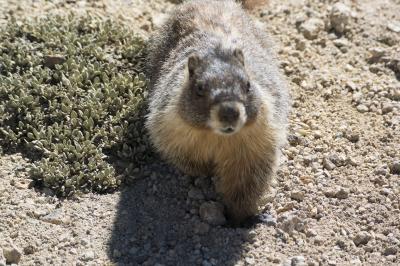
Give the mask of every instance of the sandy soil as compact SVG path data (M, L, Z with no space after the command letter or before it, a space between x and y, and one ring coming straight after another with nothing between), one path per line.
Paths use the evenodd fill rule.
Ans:
M400 265L400 10L400 2L396 0L341 1L342 5L335 5L336 1L299 0L279 1L271 0L267 7L253 11L254 18L272 35L284 70L290 82L293 100L289 141L271 202L265 206L266 220L251 227L238 229L210 225L202 221L199 215L199 206L203 203L215 199L210 180L185 176L163 162L155 162L146 168L147 177L113 194L105 195L88 194L74 199L62 201L52 196L50 191L37 191L31 187L26 171L29 164L20 154L0 156L0 265L4 264L3 253L9 263L24 265L298 265ZM101 1L32 1L0 0L0 25L6 22L11 12L20 18L70 11L83 13L87 11L116 18L138 30L143 36L147 36L159 24L174 4L160 0L142 1L137 0Z

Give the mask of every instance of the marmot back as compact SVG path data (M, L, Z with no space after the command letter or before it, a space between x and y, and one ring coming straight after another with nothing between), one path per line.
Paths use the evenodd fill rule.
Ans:
M188 174L214 174L218 176L217 189L223 196L229 214L236 223L257 212L257 205L272 178L276 168L279 149L285 141L287 119L289 106L288 91L283 77L278 68L271 50L271 44L265 33L258 29L244 10L234 1L208 0L204 1L196 0L187 2L177 7L161 29L153 35L150 41L148 70L150 79L149 110L146 123L152 142L158 151L169 161Z

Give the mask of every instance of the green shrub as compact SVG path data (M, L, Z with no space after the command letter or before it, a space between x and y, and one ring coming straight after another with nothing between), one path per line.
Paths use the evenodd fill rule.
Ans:
M37 184L53 189L60 196L69 196L78 191L108 192L118 187L122 180L115 170L108 153L113 152L115 159L131 161L124 174L128 174L148 159L151 154L142 122L143 101L146 91L146 80L143 74L143 60L145 53L145 42L130 30L113 21L90 17L77 17L70 15L66 17L54 16L39 20L19 22L14 19L5 27L0 30L0 144L4 152L21 151L34 160L30 173Z

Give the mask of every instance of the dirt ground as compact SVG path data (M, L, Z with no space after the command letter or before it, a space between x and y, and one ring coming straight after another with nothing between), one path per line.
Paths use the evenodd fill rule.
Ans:
M233 228L210 225L202 221L199 215L199 205L215 198L210 180L185 176L163 162L156 162L146 167L147 177L113 194L103 195L89 194L69 200L62 201L52 196L50 191L38 191L30 187L26 170L29 163L18 154L0 157L0 266L6 262L24 265L284 265L400 265L400 0L329 1L304 0L270 1L267 7L252 12L255 18L270 34L276 43L276 48L282 67L290 82L293 105L290 122L289 145L283 150L284 158L270 202L265 206L266 220L248 228ZM87 11L116 18L136 29L145 37L160 23L174 4L162 0L46 1L34 1L0 0L0 25L5 24L11 13L20 18L65 12L69 10L83 14Z

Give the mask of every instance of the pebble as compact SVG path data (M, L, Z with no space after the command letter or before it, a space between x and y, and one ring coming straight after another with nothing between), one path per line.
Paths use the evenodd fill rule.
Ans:
M390 30L397 33L400 33L400 21L390 21L392 22L388 22L387 27Z
M247 257L246 256L245 261L248 265L254 265L255 263L255 259L251 257Z
M304 257L302 256L297 256L290 258L283 262L282 266L305 266L307 265Z
M330 21L331 25L335 30L336 32L340 33L344 33L346 29L346 27L349 23L350 18L351 14L351 9L346 5L342 3L337 3L332 6L332 8L330 14Z
M306 38L310 40L316 39L318 36L318 35L324 27L324 22L320 19L315 18L311 18L304 22L300 27L300 31L304 36Z
M356 246L363 245L367 244L371 239L372 238L371 234L365 231L360 231L362 232L357 233L353 239L353 241Z
M334 190L330 189L325 191L324 194L326 197L331 198L345 199L349 197L350 191L348 188L338 187Z
M343 47L348 47L350 44L348 40L346 39L337 39L333 41L333 43L336 47L340 48Z
M334 170L332 169L336 168L336 165L327 158L324 158L323 163L324 168L330 171L330 170Z
M209 232L210 228L210 227L207 223L201 222L200 222L196 224L194 228L195 233L198 234L203 235Z
M362 104L360 104L356 107L357 111L361 112L359 113L364 113L369 111L369 109L366 105Z
M391 246L386 248L385 249L383 253L385 256L396 255L398 252L398 248L395 246Z
M264 224L268 226L276 226L277 222L276 218L270 214L264 213L259 215L258 215L257 219Z
M300 232L304 231L305 227L305 222L296 215L292 213L288 213L290 214L285 214L279 217L278 220L278 227L282 230L290 235L292 235L293 234L295 230Z
M305 194L303 191L295 191L291 192L291 198L295 200L302 201L304 200Z
M191 188L193 189L190 189L188 193L188 197L194 199L198 200L202 200L204 199L204 195L200 189L195 187Z
M62 209L57 209L47 215L42 217L41 220L45 221L46 222L58 225L66 222L67 220Z
M3 247L3 254L7 264L17 264L20 262L22 255L22 253L19 248L12 244L5 247Z
M393 174L400 175L400 161L396 161L392 163L391 163L389 167L390 169L390 173Z
M93 260L95 258L95 254L93 250L86 250L88 251L84 252L80 258L83 261L87 261L85 262Z
M392 106L394 105L388 102L385 103L383 103L382 106L382 114L386 114L393 111L394 106Z
M224 209L223 205L219 203L215 202L205 202L200 206L199 211L199 212L201 219L209 224L214 225L222 225L226 223L226 220L223 213Z

